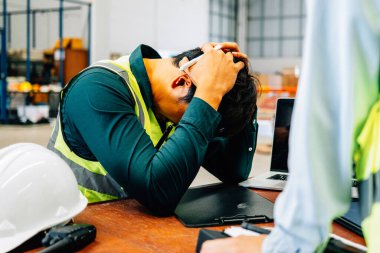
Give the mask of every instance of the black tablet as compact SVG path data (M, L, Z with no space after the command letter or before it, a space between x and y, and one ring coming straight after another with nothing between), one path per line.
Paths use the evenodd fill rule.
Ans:
M183 196L175 211L175 215L186 227L200 227L221 225L228 224L239 224L243 221L248 221L252 223L264 223L273 221L273 203L257 194L251 190L237 185L217 184L191 188Z

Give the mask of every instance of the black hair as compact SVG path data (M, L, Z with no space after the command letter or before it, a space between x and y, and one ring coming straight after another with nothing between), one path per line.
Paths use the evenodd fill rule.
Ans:
M241 59L234 57L234 62L243 61L245 64L244 68L240 70L233 88L228 93L224 95L217 111L223 116L218 128L218 134L224 136L231 136L236 134L242 130L248 123L252 123L255 111L257 110L256 101L257 103L257 91L260 84L257 78L250 74L249 69L248 62L246 62ZM173 57L173 64L178 67L181 60L186 57L190 60L203 54L200 48L196 48L184 52ZM192 85L187 95L181 98L179 100L188 103L189 103L193 97L196 90L195 85Z

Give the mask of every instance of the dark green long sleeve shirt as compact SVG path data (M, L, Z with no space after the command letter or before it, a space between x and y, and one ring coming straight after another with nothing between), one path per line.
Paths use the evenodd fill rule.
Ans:
M134 112L134 100L129 90L118 75L100 68L94 68L84 72L74 81L61 104L61 109L63 132L70 148L78 155L87 159L99 161L107 171L126 191L129 195L159 214L168 214L172 212L180 199L195 177L201 165L221 180L227 182L238 182L247 178L250 171L256 143L253 124L248 125L242 132L231 138L216 138L215 133L221 118L220 114L200 98L193 98L172 136L168 139L161 149L157 151ZM161 57L153 49L147 46L141 45L130 56L131 69L138 83L147 106L151 107L153 103L150 83L143 62L143 58L156 58Z

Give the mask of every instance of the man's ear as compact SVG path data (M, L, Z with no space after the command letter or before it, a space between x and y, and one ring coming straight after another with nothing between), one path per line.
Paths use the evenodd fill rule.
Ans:
M179 86L183 86L189 88L193 85L191 80L187 74L182 74L184 75L181 75L174 79L172 83L172 88L175 88Z

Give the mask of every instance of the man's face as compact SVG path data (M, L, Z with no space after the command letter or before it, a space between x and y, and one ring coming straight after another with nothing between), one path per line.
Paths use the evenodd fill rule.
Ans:
M187 80L185 78L177 77L169 83L164 84L156 87L152 87L153 98L156 112L157 112L168 119L172 122L177 124L181 119L184 113L188 106L188 103L180 99L184 97L188 94L191 84L189 85Z
M186 110L189 104L178 100L173 100L173 102L171 103L167 103L167 106L163 108L163 111L165 111L166 115L167 118L172 122L176 124L178 124Z

